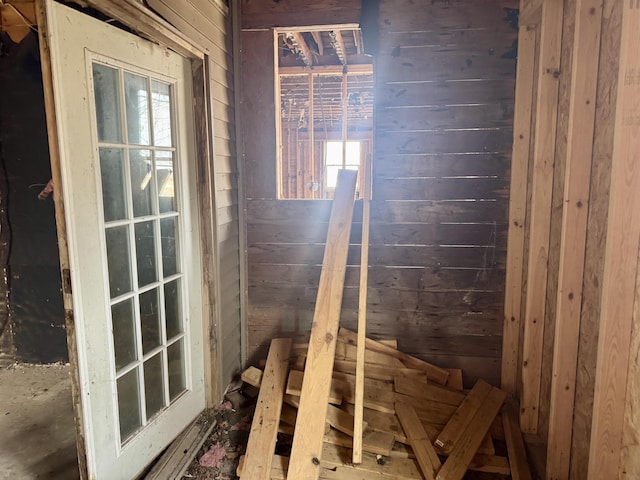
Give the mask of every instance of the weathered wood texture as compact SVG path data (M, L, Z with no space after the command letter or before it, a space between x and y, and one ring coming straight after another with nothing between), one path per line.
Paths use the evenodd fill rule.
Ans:
M292 27L347 24L358 24L360 20L361 0L327 0L319 2L308 2L304 0L286 0L275 2L266 2L262 0L241 0L242 29L254 29L276 27Z
M512 135L515 67L513 45L518 32L508 20L505 8L517 8L517 1L410 2L406 0L385 0L380 5L380 54L377 58L373 167L374 171L369 258L368 333L374 338L398 338L400 350L445 367L462 368L470 385L480 376L497 385L500 371L509 176ZM320 200L276 200L277 185L273 39L271 31L243 31L243 90L245 121L247 176L246 180L249 282L249 354L254 362L265 354L270 337L285 335L305 337L309 331L329 208L328 202ZM357 269L361 226L353 225L341 323L354 330L357 317ZM361 205L357 205L353 221L361 223ZM317 24L312 10L307 10L307 21Z
M215 320L211 322L208 344L218 368L220 395L232 377L241 367L240 280L240 262L238 178L235 147L234 82L234 68L232 56L232 23L228 10L213 0L150 0L148 4L181 32L201 45L208 57L207 69L209 80L207 87L212 109L208 123L212 138L212 163L209 167L213 189L211 207L211 214L214 227L212 238L214 245L210 268L215 276L214 282Z

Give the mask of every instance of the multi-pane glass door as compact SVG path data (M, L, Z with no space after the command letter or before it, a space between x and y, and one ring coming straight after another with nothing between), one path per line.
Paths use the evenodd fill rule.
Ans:
M92 71L95 100L95 116L99 151L103 226L106 249L114 364L115 368L120 441L124 443L181 394L187 388L186 361L187 340L183 316L183 269L181 257L181 218L179 196L179 178L173 111L174 103L173 86L168 82L115 65L93 61Z

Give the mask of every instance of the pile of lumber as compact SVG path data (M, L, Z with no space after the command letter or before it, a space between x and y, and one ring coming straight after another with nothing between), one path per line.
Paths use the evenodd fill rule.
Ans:
M468 392L463 391L461 370L441 369L398 351L395 341L377 341L366 339L364 371L365 377L362 449L362 463L352 464L355 400L356 334L341 328L338 337L328 401L322 405L326 411L320 456L309 459L318 469L318 479L462 479L468 470L506 475L511 475L513 479L530 479L515 407L505 403L505 393L480 379ZM264 371L251 366L242 375L243 382L260 389L246 456L242 459L238 473L241 479L286 479L290 458L275 454L276 440L285 447L295 433L305 434L306 419L298 416L308 345L294 345L290 339L273 339Z

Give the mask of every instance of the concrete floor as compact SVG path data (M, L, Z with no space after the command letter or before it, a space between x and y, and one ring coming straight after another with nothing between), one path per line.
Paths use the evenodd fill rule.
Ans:
M78 474L74 424L71 397L71 385L68 365L35 365L17 364L6 367L0 367L0 479L18 479L25 480L38 479L61 480L74 480L79 478Z

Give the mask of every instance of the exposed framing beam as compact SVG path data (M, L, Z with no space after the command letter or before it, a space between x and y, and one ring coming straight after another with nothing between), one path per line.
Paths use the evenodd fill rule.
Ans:
M638 265L638 251L640 243L640 170L637 154L640 149L640 36L640 2L629 0L624 2L621 45L615 120L614 144L611 179L604 275L603 280L595 389L589 459L588 480L595 480L618 477L624 423L626 392L633 324L633 313Z
M536 27L520 26L518 38L518 56L516 82L513 146L511 172L508 239L503 338L501 387L511 396L517 394L518 364L522 321L521 314L524 260L525 228L532 119L534 74L536 43Z
M311 67L313 64L313 59L311 51L308 46L301 32L291 32L289 31L284 33L285 38L288 46L291 51L296 55L300 57L306 66Z
M537 434L540 397L542 354L545 316L551 210L557 122L563 13L563 0L548 0L543 3L542 10L537 96L536 103L536 118L533 160L534 164L532 185L530 233L523 352L521 411L521 427L524 432Z
M322 35L320 31L314 31L310 32L313 38L317 45L318 54L322 56L323 54L324 56L324 46L322 38Z
M357 29L358 30L354 29L355 30L352 30L354 41L354 42L356 49L356 54L360 55L361 54L363 53L362 44L362 39L361 30Z
M572 63L572 70L564 193L559 273L554 342L546 478L569 478L574 400L575 394L585 256L593 142L584 140L593 138L595 123L595 113L602 18L602 0L577 0Z
M340 30L333 30L329 32L330 40L338 57L342 65L347 65L346 51L343 38L342 39L342 34Z
M306 75L310 73L338 75L343 73L343 66L337 65L328 65L322 66L316 65L311 68L299 66L297 67L279 67L278 70L279 74L284 75ZM349 64L348 75L373 75L373 64Z

